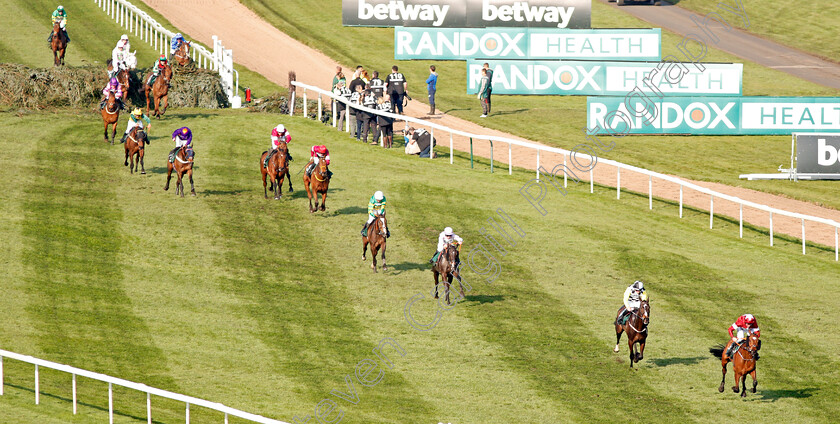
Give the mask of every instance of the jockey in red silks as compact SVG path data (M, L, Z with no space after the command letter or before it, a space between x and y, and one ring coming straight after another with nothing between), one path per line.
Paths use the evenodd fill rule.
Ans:
M326 165L330 165L330 159L329 150L323 145L316 145L311 147L310 154L311 157L309 162L306 167L306 175L310 177L313 170L314 170L315 166L319 164L321 157L325 160ZM333 172L328 171L329 175L331 176Z
M272 129L271 134L271 143L269 153L266 157L264 162L264 166L266 167L272 155L275 153L281 142L290 143L291 141L291 136L289 132L282 123ZM292 161L293 159L290 153L287 148L287 156L289 161Z
M728 332L731 339L727 348L726 353L729 358L731 358L738 344L749 337L754 334L756 337L760 337L760 331L755 317L751 314L744 314L737 319L728 329Z

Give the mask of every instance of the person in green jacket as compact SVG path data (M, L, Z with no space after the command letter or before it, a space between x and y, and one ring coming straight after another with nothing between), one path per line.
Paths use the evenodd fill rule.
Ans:
M56 22L64 21L65 26L62 30L62 32L68 44L70 41L69 35L67 33L66 28L67 18L67 14L63 6L59 5L56 10L52 14L51 21L54 26ZM46 41L51 42L52 40L52 30Z
M482 108L483 113L480 117L487 117L489 113L489 103L491 86L489 77L486 69L482 68L481 71L481 75L482 75L480 83L477 97L480 101Z
M369 199L368 210L369 217L361 232L361 236L367 236L367 229L372 222L379 217L385 215L386 199L382 191L376 191L373 196ZM390 232L386 227L386 237L390 237Z

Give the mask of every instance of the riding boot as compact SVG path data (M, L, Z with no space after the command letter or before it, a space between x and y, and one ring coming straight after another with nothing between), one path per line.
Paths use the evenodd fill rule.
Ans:
M264 168L268 168L268 162L269 162L272 155L274 154L275 150L271 150L266 156L264 160Z
M128 135L128 133L124 133L120 140L120 142L121 144L126 142Z
M391 235L390 231L387 227L386 229L386 238L389 238Z
M362 230L361 231L361 235L365 237L367 236L367 233L368 223L365 223Z
M289 162L292 162L294 160L290 152L287 151L287 155Z
M327 170L327 178L331 178L333 174L333 172L329 170Z
M312 171L313 171L315 166L314 163L310 162L307 166L305 170L305 174L306 176L311 178Z
M66 43L69 43L71 41L69 36L66 30L64 31L63 32L63 33L66 39Z
M104 108L106 101L104 98L102 101L101 99L99 106L99 110L102 110Z
M430 264L435 264L440 253L441 252L435 252L435 253L431 259L429 261Z
M169 154L169 161L170 163L174 163L176 153L179 148L177 146L176 148L172 150Z

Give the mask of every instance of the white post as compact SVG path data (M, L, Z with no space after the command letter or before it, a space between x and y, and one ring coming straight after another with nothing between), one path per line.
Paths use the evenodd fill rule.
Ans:
M322 100L320 95L319 93L318 100L318 113L316 119L316 120L320 121L323 113L322 104Z
M591 168L589 171L590 189L590 193L594 193L594 172L594 168Z
M147 424L152 424L152 420L151 407L150 393L148 391L147 394Z
M772 246L774 245L773 234L773 213L771 212L770 211L769 220L770 228L769 226L770 232L770 245Z
M108 389L109 387L108 396L109 418L109 424L113 424L113 395L112 384L110 381L109 384Z
M435 142L434 131L434 127L431 127L431 139L429 157L431 159L433 159L434 155L434 146Z
M332 114L332 125L335 129L337 126L337 117L338 113L337 108L338 101L334 99L331 99L332 109L333 113Z
M190 405L187 401L186 406L186 424L189 424L190 422Z
M350 123L350 117L351 109L350 102L345 102L345 121L344 119L345 127L345 132L350 132L350 126L349 121Z
M293 114L295 103L296 91L293 91L292 93L290 102L289 107L289 116L293 116Z
M713 218L714 202L714 198L711 194L710 196L710 229L714 228L713 227Z
M649 175L649 209L652 210L652 175Z
M302 109L304 118L308 118L307 109L307 100L308 102L306 89L304 86L303 91L303 107Z
M801 218L802 230L802 252L804 256L806 248L805 228L804 217L802 220Z
M453 135L450 131L450 164L453 164ZM539 149L537 153L538 161L538 166L539 164ZM539 170L537 170L537 178L539 178Z
M681 183L680 188L679 208L679 217L682 218L683 216L683 186Z
M3 367L2 356L0 356L0 396L4 395L3 394L4 379L3 376Z
M229 424L228 419L228 414L226 411L225 415L225 419L224 424Z
M39 403L39 366L35 364L35 404L38 405Z
M620 199L620 172L621 168L619 167L617 167L617 182L616 186L617 192L617 199L621 200Z
M76 378L76 374L72 374L72 399L73 415L77 414L77 389Z
M509 175L512 175L512 143L509 143Z
M743 204L739 204L740 208L739 213L739 237L743 239Z

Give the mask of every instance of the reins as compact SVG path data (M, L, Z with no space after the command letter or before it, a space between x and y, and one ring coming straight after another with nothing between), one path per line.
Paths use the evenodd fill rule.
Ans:
M644 326L642 330L640 330L635 328L632 324L632 320L628 318L627 324L628 326L638 333L642 333L647 331L649 326L645 325ZM628 311L631 315L635 316L641 320L643 320L643 318L633 311Z

